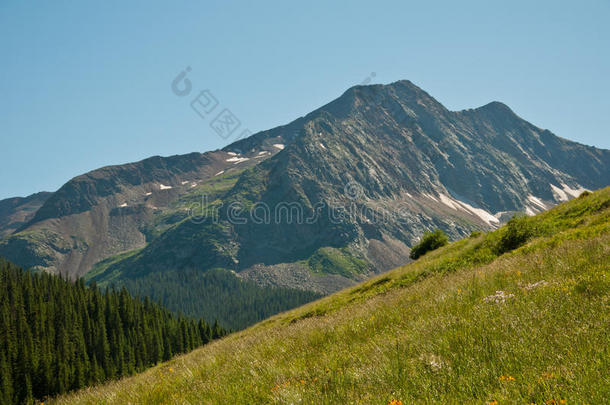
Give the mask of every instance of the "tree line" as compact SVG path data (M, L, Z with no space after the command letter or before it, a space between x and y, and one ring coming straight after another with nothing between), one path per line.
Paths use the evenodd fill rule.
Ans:
M180 271L169 270L162 272L151 273L135 278L123 278L118 285L126 287L133 295L150 297L151 300L176 313L182 313L188 316L209 319L217 319L221 326L235 330L242 329L273 315L305 304L321 297L319 293L297 289L277 287L262 287L251 281L242 279L226 269L192 270L185 269Z
M60 277L42 273L31 273L0 259L0 403L24 403L138 372L161 361L169 360L175 354L187 352L225 334L225 330L216 323L210 325L204 321L176 315L147 299L133 298L125 288L100 290L94 283L87 287L81 279L73 283Z

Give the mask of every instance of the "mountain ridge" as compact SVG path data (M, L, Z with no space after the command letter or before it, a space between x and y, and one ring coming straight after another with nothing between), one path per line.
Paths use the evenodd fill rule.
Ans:
M327 294L409 261L409 249L425 231L441 227L454 240L476 231L494 229L516 212L536 213L579 195L583 190L601 188L610 182L610 151L569 142L525 121L503 104L495 101L476 109L451 111L408 80L386 85L353 86L335 100L285 125L258 133L215 151L173 157L184 164L167 165L165 158L150 158L158 164L145 173L127 165L90 173L103 174L98 186L75 178L70 186L77 190L77 198L58 194L44 204L56 210L42 209L40 219L0 242L0 254L19 264L76 277L84 275L102 261L114 257L109 265L99 268L92 280L100 283L127 283L135 294L147 295L159 293L149 282L168 272L179 274L182 268L202 272L219 267L265 287L297 288ZM256 207L268 210L268 221L254 221L251 214ZM233 218L236 208L245 218ZM181 288L188 288L188 280L182 280ZM127 174L115 177L116 169ZM202 208L216 210L212 216Z
M17 231L29 222L38 210L53 193L44 191L35 193L25 197L13 197L0 200L0 239Z

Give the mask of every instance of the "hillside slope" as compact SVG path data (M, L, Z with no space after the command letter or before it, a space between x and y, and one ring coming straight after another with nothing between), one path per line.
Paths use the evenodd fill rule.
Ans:
M51 195L53 193L47 192L40 192L26 197L17 197L0 200L0 238L4 238L25 225L32 219L38 210Z
M410 249L425 231L441 227L454 241L475 231L495 229L515 212L537 213L579 195L584 189L596 189L610 185L610 152L563 139L524 120L503 104L495 102L473 110L450 111L419 87L406 80L384 85L355 86L330 103L284 126L266 130L216 151L163 158L153 157L136 163L102 168L70 180L47 200L27 224L0 242L0 255L22 266L75 278L83 276L102 285L125 285L132 294L150 297L175 312L218 319L227 327L250 325L271 312L252 307L260 315L235 322L232 317L239 305L219 309L214 292L225 288L219 283L207 283L210 271L220 271L232 286L246 279L257 286L255 294L264 295L269 287L284 289L271 300L285 302L267 307L285 309L294 302L303 303L315 294L328 294L408 262ZM277 300L288 289L308 292L296 301ZM251 294L230 297L250 307ZM192 286L208 286L194 295Z
M518 219L492 233L475 235L429 253L413 263L294 310L276 316L240 332L130 378L56 399L55 403L339 403L386 404L393 400L405 403L429 401L495 403L604 403L610 395L610 383L607 372L610 367L610 187L571 201L536 216Z
M252 162L232 162L234 156L225 152L214 151L166 157L155 156L138 162L101 168L73 178L55 192L47 196L34 212L0 243L0 255L23 267L62 275L75 279L87 273L95 263L117 254L144 247L158 226L168 226L164 221L178 221L188 214L174 209L180 198L191 196L201 188L206 189L203 185L221 171L239 170L252 165ZM0 221L4 220L0 210Z
M53 275L26 271L0 259L0 321L0 404L31 404L38 400L144 370L160 361L171 359L175 354L187 352L227 333L216 324L175 316L166 309L129 295L126 290L112 291L86 287L82 281L74 283Z
M387 85L359 86L350 89L338 99L287 125L257 134L226 147L223 151L240 157L267 156L260 146L281 150L257 164L239 173L230 187L206 200L212 212L200 209L197 214L176 222L138 251L115 260L93 276L97 282L123 284L134 294L151 296L175 311L183 311L193 316L223 317L209 311L204 301L170 301L164 298L179 291L185 298L201 273L220 267L264 287L296 288L327 294L354 284L378 273L408 262L409 249L425 231L440 227L455 240L477 230L491 230L518 211L533 214L575 197L585 188L595 189L608 185L610 180L610 152L577 144L560 138L525 121L501 103L493 103L475 110L451 112L408 80ZM173 278L166 285L155 280ZM194 277L185 277L185 269Z

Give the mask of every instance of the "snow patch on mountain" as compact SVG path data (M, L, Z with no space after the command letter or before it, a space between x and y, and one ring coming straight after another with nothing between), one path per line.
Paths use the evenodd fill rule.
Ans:
M528 200L533 204L538 207L542 210L546 210L547 208L546 204L543 203L542 200L532 195L528 195Z
M430 194L426 193L422 193L422 195L429 199L430 199L436 202L439 202L437 198L436 198Z
M589 191L579 185L576 186L579 188L573 189L571 188L567 185L562 183L561 186L563 187L563 191L568 194L575 198L577 197L585 191Z
M552 184L550 186L554 195L556 200L561 201L568 201L570 197L576 198L585 191L590 191L577 184L577 188L572 188L564 183L561 183L561 188Z
M451 197L445 194L439 193L439 197L441 202L445 205L457 211L458 210L470 213L478 217L486 223L491 226L497 226L500 222L499 217L492 214L483 209L475 207L463 201L458 200ZM434 197L424 193L424 195L437 201Z
M250 158L242 157L244 158L236 157L232 157L228 159L225 160L228 162L232 162L235 164L236 164L250 160L248 159Z
M455 210L461 209L461 207L450 197L441 193L439 193L439 197L442 203Z
M483 209L474 207L467 203L462 201L456 200L457 202L467 210L477 216L486 223L491 226L495 226L499 224L499 219L495 217L495 216L488 212Z

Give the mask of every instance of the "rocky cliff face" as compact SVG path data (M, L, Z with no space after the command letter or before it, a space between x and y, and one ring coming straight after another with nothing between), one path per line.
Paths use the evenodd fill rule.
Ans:
M335 101L287 125L253 135L219 151L166 158L151 158L139 163L101 169L73 179L47 200L26 227L0 243L0 253L19 264L79 277L94 268L90 276L99 281L146 278L149 274L187 269L225 268L262 285L297 287L326 293L407 261L409 249L425 231L441 227L453 238L463 237L474 230L492 229L516 212L536 213L577 195L584 189L597 189L610 184L610 152L564 140L521 119L504 104L495 102L473 110L450 111L408 80L386 85L358 86L350 89ZM119 257L107 258L128 251Z

